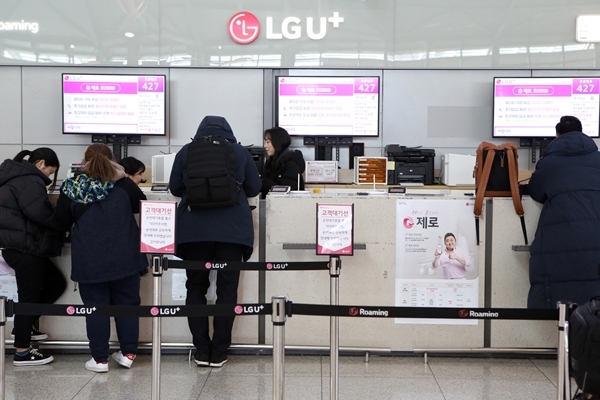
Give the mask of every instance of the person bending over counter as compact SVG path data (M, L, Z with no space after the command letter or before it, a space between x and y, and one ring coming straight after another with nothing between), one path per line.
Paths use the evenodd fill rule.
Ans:
M534 239L530 248L529 274L531 287L528 296L528 307L555 309L558 301L570 301L582 304L589 301L591 297L600 295L600 277L597 272L600 259L600 155L597 146L591 138L582 132L582 123L574 116L563 116L555 127L556 137L548 146L542 159L538 162L526 189L531 198L543 205Z
M15 272L19 301L26 303L52 304L62 295L66 288L66 281L62 274L49 258L60 255L62 245L62 232L53 228L52 218L56 212L48 197L47 187L52 181L49 177L54 174L54 186L60 163L55 152L48 148L39 148L33 151L25 150L18 153L13 160L5 160L0 166L0 245L5 261ZM47 364L53 361L53 357L30 348L30 340L44 340L49 336L37 330L32 324L40 317L16 314L14 318L14 345L16 349L13 362L14 366L31 366Z
M291 139L288 133L284 128L278 127L265 130L264 139L264 146L267 153L267 160L265 164L262 179L261 197L264 198L272 187L276 185L290 186L292 190L304 190L304 181L302 175L305 170L305 162L302 153L296 150L290 150Z
M127 177L131 179L138 185L141 183L145 183L147 181L143 178L143 174L146 168L143 162L134 157L124 157L119 163L123 168Z
M79 292L84 306L109 305L140 305L140 273L147 265L147 257L140 252L139 238L141 234L134 215L139 213L141 199L146 201L146 196L132 180L126 177L122 167L115 162L112 151L105 144L93 144L85 151L83 173L63 181L57 204L57 219L68 228L74 223L72 242L72 258L71 279L79 284ZM109 341L111 328L110 317L98 316L86 316L86 328L92 358L85 363L85 369L99 373L108 372ZM139 330L139 317L114 317L121 351L113 353L112 358L125 368L130 368L137 353Z
M466 279L467 270L471 265L471 259L468 252L456 246L456 238L453 233L446 233L444 237L445 248L441 250L436 250L434 261L432 263L432 268L437 268L441 265L443 269L443 275L445 279Z

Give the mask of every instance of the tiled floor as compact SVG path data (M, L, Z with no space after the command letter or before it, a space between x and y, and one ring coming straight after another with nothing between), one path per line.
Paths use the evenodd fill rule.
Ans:
M421 357L370 356L368 364L363 356L341 356L339 366L339 400L395 399L459 400L557 399L557 360L529 359L502 359L430 357L427 366ZM33 367L13 367L11 354L6 356L5 399L43 399L59 400L66 399L122 400L151 399L151 386L152 368L150 355L140 354L129 371L110 360L108 373L99 374L85 370L83 365L91 357L81 354L54 354L55 361L45 366ZM272 399L272 356L230 355L228 363L222 369L201 368L187 361L187 355L162 355L161 366L161 399L202 399L211 400ZM292 400L329 399L330 375L329 357L288 355L285 359L285 399Z

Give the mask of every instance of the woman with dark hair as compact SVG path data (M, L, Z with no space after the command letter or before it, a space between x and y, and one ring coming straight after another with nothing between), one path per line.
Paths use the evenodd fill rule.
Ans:
M288 149L291 143L291 139L288 133L284 128L278 127L265 130L264 139L264 146L267 153L267 160L264 167L261 192L262 198L266 196L272 186L279 185L290 186L292 190L304 190L304 181L302 175L305 170L305 162L302 154L300 151Z
M124 157L119 163L124 169L126 176L133 180L138 186L140 183L144 183L147 181L143 178L143 174L146 168L144 163L134 157Z
M71 279L79 284L79 292L85 306L110 305L140 305L140 273L147 265L146 255L140 253L139 239L140 233L134 214L139 213L140 201L147 198L134 182L126 177L122 167L115 162L111 149L103 144L93 144L85 151L83 173L62 183L57 206L57 217L67 228L74 224L72 239L72 266ZM108 372L110 317L87 316L86 327L92 358L85 365L86 369L96 372ZM112 354L112 358L125 368L130 368L136 355L139 335L139 317L115 317L115 323L121 350Z
M39 148L33 151L25 150L18 153L13 160L7 159L0 166L0 245L4 259L15 271L19 301L26 303L52 304L62 295L66 288L65 278L49 258L60 255L62 244L62 233L54 228L53 218L56 208L49 202L47 186L55 183L60 164L55 152L48 148ZM30 341L47 339L48 335L38 331L33 325L40 316L18 315L14 319L14 344L16 351L13 362L15 366L43 365L54 361L52 356L44 355L30 348ZM54 174L53 182L49 177Z

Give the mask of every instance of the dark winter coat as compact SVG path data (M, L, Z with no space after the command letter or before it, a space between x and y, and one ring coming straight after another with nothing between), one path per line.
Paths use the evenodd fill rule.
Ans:
M550 143L543 158L538 162L529 184L529 193L534 200L544 204L540 216L534 240L530 249L531 254L529 271L531 287L529 292L528 308L556 308L556 301L571 301L581 304L585 303L593 296L600 295L600 276L598 276L598 265L600 261L600 154L593 140L581 132L571 132L558 137Z
M195 139L207 136L221 136L232 143L237 163L236 180L241 186L236 204L228 207L209 208L205 209L189 211L185 196L186 188L184 183L187 177L186 168L188 143L176 155L170 176L169 189L174 196L182 197L177 209L176 238L177 244L208 241L240 244L248 247L251 254L254 242L254 228L251 210L248 203L248 197L256 197L260 192L260 178L255 164L249 151L237 142L231 128L225 118L217 116L206 116L201 122L195 135Z
M63 224L70 227L74 223L71 248L72 252L72 264L71 279L76 282L89 284L115 281L138 273L148 266L146 256L140 252L140 231L134 215L139 213L140 201L147 198L131 179L125 178L104 183L84 174L65 180L62 185L57 205L57 219Z
M304 181L302 175L305 170L305 161L301 152L296 150L285 149L273 164L273 158L268 159L265 165L262 177L262 185L261 192L263 199L267 194L273 185L291 186L291 190L304 190ZM298 178L300 175L300 187L298 187Z
M59 255L62 247L62 232L52 229L52 218L54 214L54 207L48 200L47 187L52 181L33 164L26 160L19 162L7 159L0 166L0 247L14 249L25 253L50 257Z

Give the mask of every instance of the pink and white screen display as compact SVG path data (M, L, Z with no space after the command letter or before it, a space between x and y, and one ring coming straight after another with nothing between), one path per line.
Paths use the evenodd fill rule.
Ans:
M373 137L378 136L379 116L379 93L380 81L379 77L278 77L277 115L278 125L286 129L290 135L299 136L329 136L350 137L354 136Z
M570 115L577 117L582 122L583 132L592 137L599 137L600 119L600 77L552 78L540 77L533 78L494 78L493 137L499 138L506 137L542 138L555 136L555 127L561 116Z
M86 134L166 135L165 80L165 75L87 75L63 74L62 84L63 90L63 133Z

